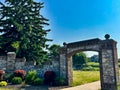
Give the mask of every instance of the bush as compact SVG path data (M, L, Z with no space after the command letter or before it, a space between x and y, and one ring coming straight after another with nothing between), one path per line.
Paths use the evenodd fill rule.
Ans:
M11 84L21 84L22 82L22 78L20 77L14 77L11 82L13 83Z
M3 80L3 79L5 72L4 70L0 70L0 81Z
M11 82L11 81L14 76L13 74L5 74L4 79L5 77L5 81L10 82Z
M56 76L54 72L55 71L46 71L44 75L44 82L45 84L49 84L49 85L53 84L55 80L55 76Z
M93 71L95 69L93 67L89 66L87 67L83 67L82 70L85 71Z
M26 74L26 71L24 70L15 70L14 72L14 76L17 77L21 77L23 80Z
M25 78L25 82L28 84L33 84L35 79L36 79L37 75L37 74L36 70L32 70L34 71L29 71Z
M80 70L87 71L99 71L99 68L95 68L91 66L87 66L89 67L84 67Z
M92 62L88 62L87 65L87 66L96 67L94 68L99 68L99 63Z
M34 81L33 84L36 85L42 85L43 84L43 80L41 78L37 77Z
M55 80L54 85L56 86L60 85L61 86L66 85L65 79L61 77L57 77Z
M5 81L1 81L0 84L0 86L6 86L7 84L7 82Z

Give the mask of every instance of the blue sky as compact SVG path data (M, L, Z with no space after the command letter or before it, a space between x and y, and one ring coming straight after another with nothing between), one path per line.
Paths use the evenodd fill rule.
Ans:
M120 57L120 17L120 0L36 0L39 1L43 1L44 3L44 7L42 10L42 14L50 20L49 22L50 24L49 29L50 27L51 31L48 36L48 37L53 39L53 42L51 43L54 43L62 45L63 42L68 42L66 43L72 42L84 40L88 39L97 38L104 39L104 35L106 34L110 34L112 39L115 39L118 43L118 52L119 52L118 56Z
M52 41L51 44L58 44L62 45L63 42L68 42L66 43L72 42L84 40L88 39L97 38L104 39L104 36L106 33L111 35L111 38L116 40L118 43L118 52L119 52L118 56L120 57L120 0L35 0L37 1L44 2L44 8L43 8L41 13L47 18L49 19L50 26L46 27L51 29L51 31L48 35L49 38L53 39L53 43Z

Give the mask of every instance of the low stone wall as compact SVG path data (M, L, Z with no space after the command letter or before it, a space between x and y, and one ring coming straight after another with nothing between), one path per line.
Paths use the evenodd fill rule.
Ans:
M5 69L6 68L7 58L6 56L0 56L0 69Z
M15 58L15 56L16 56L14 52L10 52L6 54L8 55L6 56L0 56L0 69L2 69L6 71L6 72L13 73L14 70L22 69L26 71L27 72L31 70L36 70L39 76L42 77L43 77L45 72L48 71L54 71L58 77L59 73L59 59L55 59L49 62L45 62L43 66L39 67L41 66L36 65L36 63L32 62L34 61L28 62L27 63L25 58Z
M44 73L47 71L54 71L58 77L59 75L59 62L57 60L53 60L52 62L51 60L51 64L45 64L41 67L36 65L26 65L21 69L23 69L27 71L36 70L37 72L40 77L44 77Z

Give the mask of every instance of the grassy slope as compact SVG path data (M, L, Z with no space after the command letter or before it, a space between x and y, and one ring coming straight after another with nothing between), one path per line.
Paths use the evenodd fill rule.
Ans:
M73 71L73 82L72 86L75 86L87 83L96 81L100 80L100 76L99 71Z

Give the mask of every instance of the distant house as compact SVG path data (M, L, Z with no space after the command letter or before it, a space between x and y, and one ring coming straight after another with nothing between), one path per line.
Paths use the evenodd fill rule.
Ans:
M99 60L99 56L97 55L93 55L92 57L91 55L90 61L93 62L98 62Z

